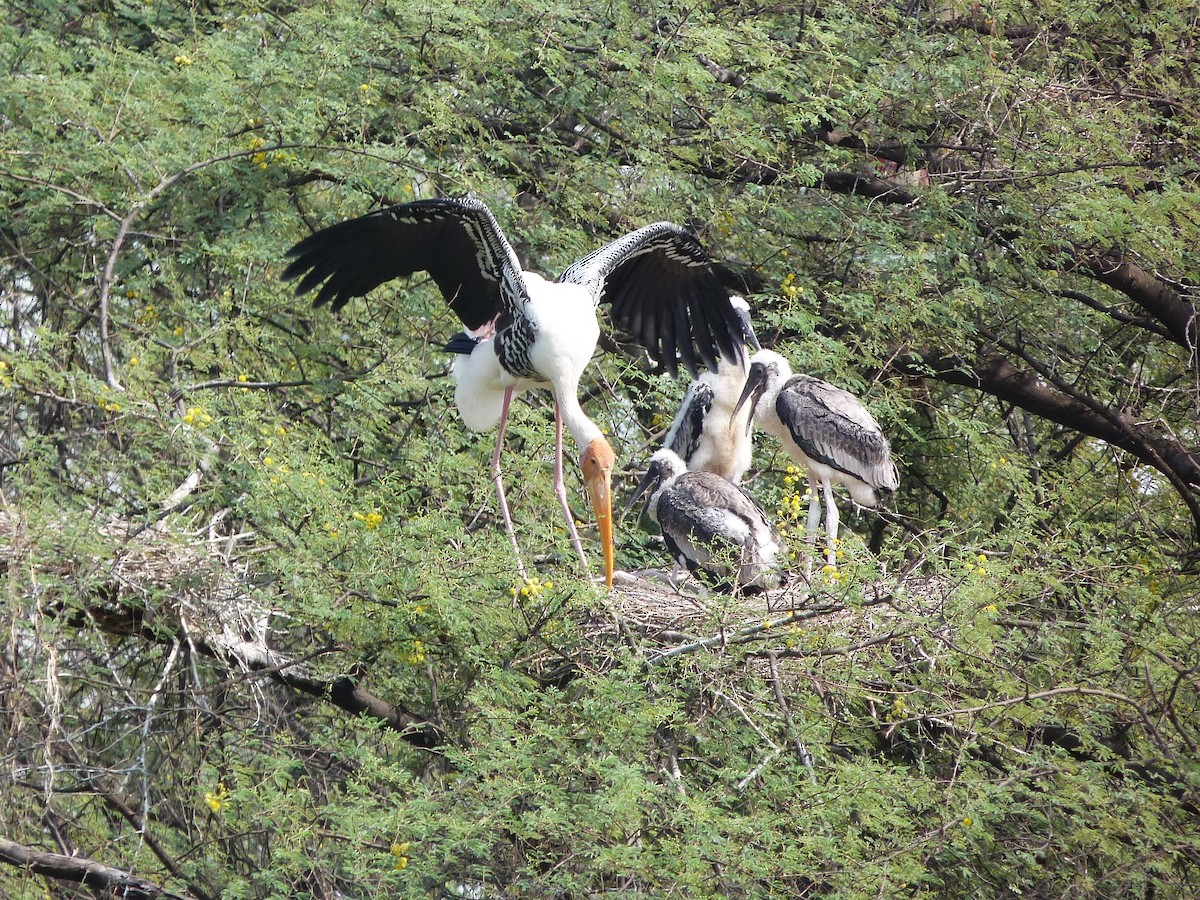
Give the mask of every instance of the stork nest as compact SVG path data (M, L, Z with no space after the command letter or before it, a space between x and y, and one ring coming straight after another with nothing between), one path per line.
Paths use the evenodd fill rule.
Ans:
M40 612L74 622L90 620L112 634L138 634L153 640L178 635L213 648L228 649L246 642L266 646L269 612L249 594L246 579L247 534L217 534L218 520L190 529L166 529L118 519L96 525L92 531L71 530L63 520L43 519L34 526L13 507L0 506L0 569L13 580L27 584Z
M767 653L784 652L794 644L798 633L846 648L867 647L890 641L889 634L899 638L902 620L918 613L924 622L932 624L954 587L950 580L940 577L917 577L908 573L898 578L885 577L871 582L834 582L819 574L808 581L798 576L779 589L761 593L725 593L708 587L692 575L680 579L666 571L652 569L618 574L606 608L594 610L589 623L594 637L634 636L654 661L695 650L747 643Z

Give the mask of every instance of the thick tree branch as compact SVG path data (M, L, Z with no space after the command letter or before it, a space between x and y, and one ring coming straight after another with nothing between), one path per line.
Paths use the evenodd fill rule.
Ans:
M929 351L897 356L895 365L906 374L932 377L939 381L976 388L1044 418L1104 441L1127 452L1166 475L1188 505L1196 524L1200 529L1200 457L1173 437L1148 423L1137 421L1125 411L1112 410L1100 411L1058 389L1039 373L1019 369L1005 356L995 351L982 350L974 362Z
M1200 315L1195 307L1171 288L1126 258L1118 251L1112 251L1101 255L1083 259L1086 270L1100 282L1126 295L1166 328L1170 339L1187 350L1194 366L1200 357Z
M185 900L182 896L167 891L158 885L135 876L126 871L83 858L37 850L0 837L0 862L23 868L31 873L80 884L104 891L106 895L123 900Z
M837 171L824 173L820 184L830 191L861 196L887 203L907 205L916 203L920 199L918 195L899 183L896 179L878 177L860 173Z

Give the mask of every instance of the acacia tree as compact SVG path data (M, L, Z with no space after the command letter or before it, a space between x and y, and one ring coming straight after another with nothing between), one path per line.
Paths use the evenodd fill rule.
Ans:
M4 64L0 231L3 569L0 894L22 898L92 888L128 896L676 894L1179 895L1197 884L1196 571L1200 500L1196 291L1197 11L1179 1L1100 11L1071 3L709 5L419 4L208 3L185 8L82 3L12 9L0 29ZM338 318L310 309L277 280L284 250L312 229L389 202L468 191L487 200L531 267L551 275L610 237L659 218L688 223L753 306L762 342L863 396L891 434L903 477L892 514L855 519L841 566L771 602L685 597L639 585L602 596L579 569L554 511L544 459L553 439L541 394L516 411L504 465L525 547L537 551L538 580L519 584L492 503L487 444L455 422L443 341L458 327L431 284L389 284ZM630 475L657 443L683 389L632 355L608 354L591 368L584 403L610 429ZM795 541L803 503L779 446L760 441L751 487ZM629 569L662 565L662 548L626 519L618 564Z

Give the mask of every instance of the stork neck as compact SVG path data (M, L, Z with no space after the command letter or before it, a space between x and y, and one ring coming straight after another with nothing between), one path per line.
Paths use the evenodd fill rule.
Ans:
M554 385L554 393L565 425L579 449L584 451L595 439L603 436L601 430L584 412L576 394L577 386L573 386L568 390L565 386L560 390L558 385Z

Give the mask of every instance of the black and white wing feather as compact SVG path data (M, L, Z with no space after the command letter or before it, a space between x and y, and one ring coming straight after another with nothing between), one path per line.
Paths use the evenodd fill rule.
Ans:
M698 373L697 361L715 371L718 356L741 363L745 338L743 323L731 304L728 293L697 238L678 225L662 222L638 229L593 252L568 268L558 280L586 286L598 304L608 306L613 324L643 346L654 361L662 364L674 375L680 362L694 378Z
M891 491L898 486L898 474L891 457L890 447L877 421L854 395L825 381L805 375L793 375L778 394L776 409L781 420L786 423L798 448L810 459L860 480L873 487Z
M702 568L719 575L733 575L736 584L770 586L778 581L775 570L784 547L783 539L748 492L719 476L705 472L685 472L657 496L656 516L668 547L676 559L693 571Z
M285 279L300 279L295 292L300 295L320 286L313 305L330 303L334 312L386 281L428 270L452 310L469 330L476 330L528 298L518 258L486 204L469 198L422 200L383 209L324 228L294 245L286 255L293 260L281 275Z
M675 419L665 437L663 445L674 451L686 463L690 461L699 447L705 427L705 423L714 401L714 392L710 383L697 379L689 385Z

